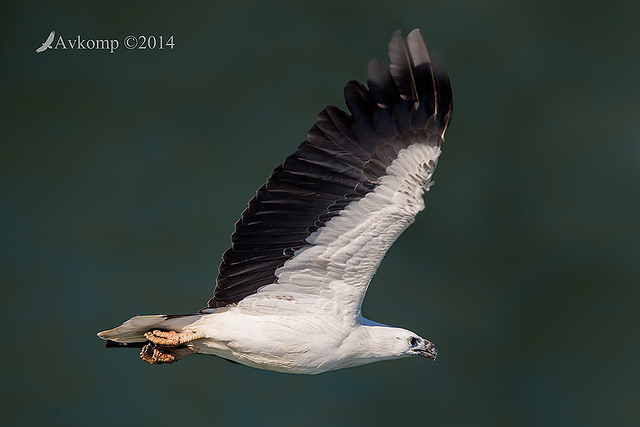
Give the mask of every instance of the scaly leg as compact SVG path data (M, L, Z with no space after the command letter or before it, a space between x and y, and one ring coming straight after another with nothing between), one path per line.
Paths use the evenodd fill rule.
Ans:
M176 347L201 338L205 337L204 333L200 331L196 332L194 331L190 331L179 333L172 330L167 331L157 330L152 330L144 334L145 338L158 347Z

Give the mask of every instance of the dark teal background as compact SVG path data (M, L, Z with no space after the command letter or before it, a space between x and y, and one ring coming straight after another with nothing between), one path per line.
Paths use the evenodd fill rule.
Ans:
M0 170L2 367L0 405L5 425L258 425L631 426L640 424L640 120L640 3L631 1L420 1L209 2L200 4L168 2L4 2L0 10ZM342 87L349 79L365 80L368 59L377 57L388 63L387 45L393 30L420 27L429 47L442 53L452 79L456 106L426 210L392 248L374 280L364 306L365 317L411 329L439 345L438 362L413 358L310 376L276 374L231 364L213 357L193 356L173 366L150 366L139 360L136 351L105 349L95 332L115 326L135 314L193 312L204 306L212 293L217 267L236 219L272 169L298 146L326 103L343 107ZM34 53L52 30L66 39L120 39L117 52L61 49ZM121 44L126 35L174 35L174 50L128 50Z

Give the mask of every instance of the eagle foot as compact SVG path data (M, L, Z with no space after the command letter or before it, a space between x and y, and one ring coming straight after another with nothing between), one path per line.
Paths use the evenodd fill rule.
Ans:
M203 338L206 335L202 332L189 331L180 333L172 330L167 331L157 330L158 329L149 331L144 334L145 338L157 347L177 347L197 339Z
M171 364L196 352L194 350L188 347L164 347L158 348L152 343L147 343L142 349L140 353L140 358L145 361L151 364Z

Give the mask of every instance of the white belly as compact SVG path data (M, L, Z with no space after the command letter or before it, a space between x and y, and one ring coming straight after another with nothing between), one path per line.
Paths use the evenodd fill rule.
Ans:
M354 365L362 364L367 362L356 363L345 349L345 342L356 325L345 325L332 316L312 316L305 314L290 316L266 315L254 315L241 312L236 306L205 316L187 329L203 331L207 337L194 341L189 345L200 353L219 356L249 366L281 372L312 374Z

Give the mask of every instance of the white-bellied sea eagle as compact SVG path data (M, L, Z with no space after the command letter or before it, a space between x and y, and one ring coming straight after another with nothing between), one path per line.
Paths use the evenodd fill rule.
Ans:
M436 346L412 331L371 321L362 316L361 307L367 287L387 250L424 207L423 194L429 189L452 111L452 93L449 78L440 55L427 50L419 30L414 30L404 39L399 31L393 34L389 47L390 65L388 70L378 59L368 63L367 87L356 81L346 83L344 94L349 114L333 106L326 107L298 149L279 166L251 200L237 223L231 238L233 246L224 253L213 296L205 308L194 314L135 316L118 327L97 334L111 346L142 346L141 358L151 364L172 363L193 353L214 355L253 367L287 373L313 374L385 360L417 355L436 359Z

